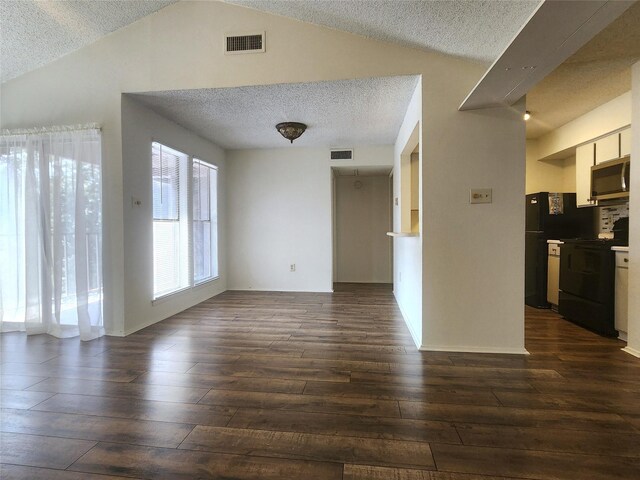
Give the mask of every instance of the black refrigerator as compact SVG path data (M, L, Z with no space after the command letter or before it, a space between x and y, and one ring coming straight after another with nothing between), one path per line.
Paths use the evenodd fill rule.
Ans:
M576 195L572 193L558 193L540 192L533 194L526 195L525 270L525 304L537 308L549 308L551 304L547 303L547 282L548 248L547 240L554 239L583 238L592 238L594 225L592 208L576 208Z

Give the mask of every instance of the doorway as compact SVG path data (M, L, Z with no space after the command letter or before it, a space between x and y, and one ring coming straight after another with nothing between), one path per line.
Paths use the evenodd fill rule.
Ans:
M391 195L390 177L391 167L333 168L334 182L334 281L338 283L368 283L391 284L393 275L391 238L387 236L391 223L391 212L389 206Z

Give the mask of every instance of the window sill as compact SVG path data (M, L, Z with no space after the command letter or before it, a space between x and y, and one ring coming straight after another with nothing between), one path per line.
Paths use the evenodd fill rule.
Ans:
M197 288L203 286L204 286L212 282L216 281L220 279L220 278L219 274L218 276L208 278L194 284L193 288Z
M198 289L220 279L219 274L218 276L206 279L198 283L196 283L192 286L186 287L180 289L160 296L156 298L152 299L151 304L154 305L161 304L173 298L178 295L191 291Z
M153 299L152 299L151 303L152 305L159 304L163 303L168 300L175 296L190 290L193 288L191 287L185 287L168 293L167 293Z

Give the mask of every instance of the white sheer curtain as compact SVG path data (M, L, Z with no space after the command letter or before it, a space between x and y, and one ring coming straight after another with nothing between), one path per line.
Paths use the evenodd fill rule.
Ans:
M46 333L59 337L80 336L83 341L104 335L102 309L101 133L98 128L62 127L45 131L2 132L0 136L0 327L3 332L19 330L32 334Z

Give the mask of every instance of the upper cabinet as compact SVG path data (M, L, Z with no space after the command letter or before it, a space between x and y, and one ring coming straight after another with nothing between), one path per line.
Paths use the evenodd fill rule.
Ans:
M623 157L631 154L631 128L628 128L620 132L620 156Z
M611 160L616 159L620 157L620 145L619 132L600 139L595 142L595 164L599 164Z
M595 202L590 200L591 196L591 167L595 164L594 143L590 143L576 148L576 198L577 206L580 207L594 206Z

